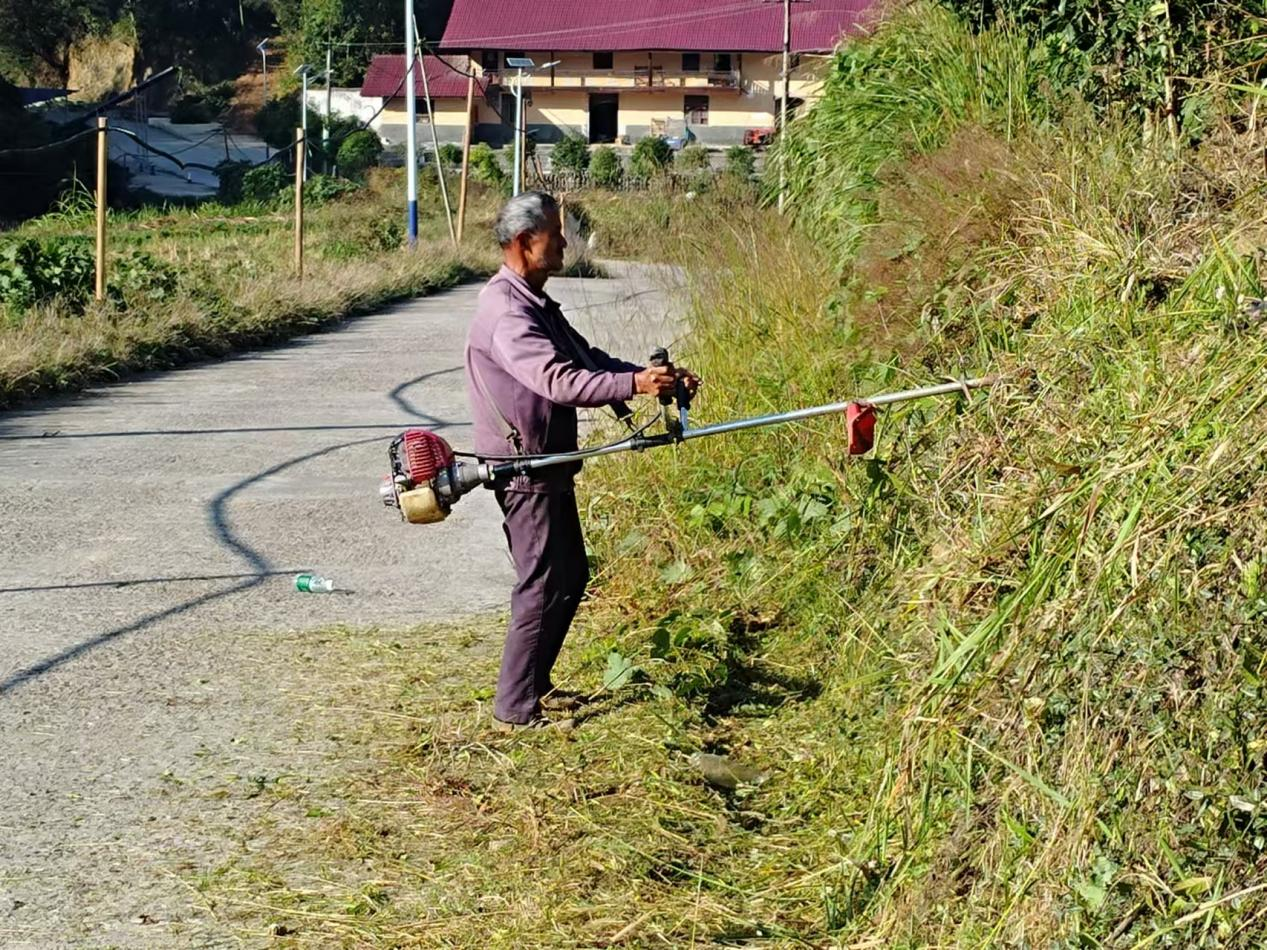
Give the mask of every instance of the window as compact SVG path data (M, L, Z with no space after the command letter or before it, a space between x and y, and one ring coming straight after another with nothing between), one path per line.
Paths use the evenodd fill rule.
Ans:
M719 72L728 72L733 69L732 62L732 55L729 53L716 53L713 58L713 70Z
M596 70L609 70L613 69L614 61L614 57L612 52L593 52L593 68Z
M483 72L498 72L500 68L500 54L495 51L486 51L481 51L480 58L481 67Z
M693 53L682 53L682 72L699 72L701 63L700 54L697 52Z
M684 100L684 118L688 124L699 126L708 126L709 96L705 95L685 95Z

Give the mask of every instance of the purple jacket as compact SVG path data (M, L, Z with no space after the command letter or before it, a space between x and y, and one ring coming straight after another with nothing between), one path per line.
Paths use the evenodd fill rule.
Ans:
M475 453L501 456L518 454L507 434L507 422L518 432L523 454L556 453L578 449L576 407L598 407L630 399L635 393L634 375L644 367L616 359L589 344L566 320L559 305L547 296L537 294L519 275L504 265L483 289L468 334L465 357L467 387L474 425ZM516 478L508 487L512 490L541 492L569 487L580 463L548 469L532 477Z

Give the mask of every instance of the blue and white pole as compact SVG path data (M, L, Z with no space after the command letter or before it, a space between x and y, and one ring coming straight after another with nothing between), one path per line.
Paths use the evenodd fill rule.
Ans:
M405 0L405 40L407 63L405 78L406 112L407 222L407 237L410 247L416 246L418 229L417 175L417 110L414 68L417 61L417 47L414 29L414 0Z
M523 96L524 70L521 66L518 70L517 82L515 87L516 109L516 114L514 136L514 162L512 195L519 196L521 189L523 111Z

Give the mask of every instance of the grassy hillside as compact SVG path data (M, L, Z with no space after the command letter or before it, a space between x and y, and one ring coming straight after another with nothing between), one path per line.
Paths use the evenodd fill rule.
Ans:
M828 99L802 123L788 153L797 228L767 212L676 203L656 207L682 239L664 252L692 266L695 301L691 363L707 380L697 411L701 421L800 406L967 373L1001 372L994 391L887 411L872 455L847 457L841 420L822 420L589 467L584 486L597 587L565 659L564 681L589 685L605 698L573 738L494 739L471 706L473 683L490 683L495 657L372 634L351 639L359 658L330 689L329 707L358 691L365 715L342 732L374 761L331 792L342 804L300 833L282 821L317 793L289 788L242 858L202 883L210 901L269 921L296 944L519 946L1259 947L1267 933L1267 699L1267 314L1261 309L1267 236L1262 157L1267 139L1234 96L1204 143L1177 155L1112 117L1045 94L1023 39L998 30L971 35L949 16L923 7L840 58ZM769 775L760 786L724 792L705 783L688 755L723 751Z

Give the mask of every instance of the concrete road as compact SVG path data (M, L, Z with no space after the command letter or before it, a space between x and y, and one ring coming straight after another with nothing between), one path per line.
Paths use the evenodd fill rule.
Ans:
M291 673L268 648L277 633L335 625L405 625L505 607L512 578L493 498L483 490L464 500L445 524L425 528L403 525L376 496L390 437L411 424L439 430L458 448L470 446L462 366L463 336L479 287L470 286L405 304L279 348L101 389L67 401L0 416L0 943L5 946L210 945L224 937L191 906L182 878L217 861L212 829L237 821L244 803L230 794L217 817L165 793L174 782L285 767L271 759L267 737L278 730L272 687ZM635 359L677 335L671 274L634 268L617 280L555 280L549 288L593 342ZM329 576L342 591L334 596L295 593L291 577L307 569Z
M264 142L255 136L228 132L220 123L174 124L164 119L152 119L144 124L121 117L111 118L112 128L129 130L146 144L175 156L183 162L207 167L182 169L170 161L150 151L128 135L116 134L109 137L110 158L124 166L129 171L129 188L143 188L160 195L175 197L208 197L218 192L219 176L207 169L229 160L258 164L267 158L269 151Z

